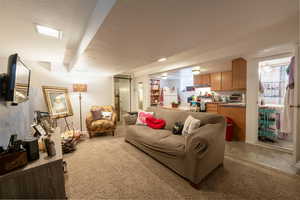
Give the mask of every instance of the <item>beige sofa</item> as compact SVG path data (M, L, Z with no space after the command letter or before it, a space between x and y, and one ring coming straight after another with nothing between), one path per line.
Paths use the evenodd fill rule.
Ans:
M159 130L152 129L146 126L136 125L132 122L132 117L125 116L124 119L126 125L126 132L125 141L126 141L132 144L167 166L190 181L192 185L197 186L200 181L221 164L223 164L225 144L224 138L226 123L223 116L214 114L179 111L156 108L150 108L147 110L155 112L155 118L161 118L166 120L166 125L165 129ZM175 122L184 122L188 115L191 115L196 118L201 120L201 126L188 136L174 135L171 130Z

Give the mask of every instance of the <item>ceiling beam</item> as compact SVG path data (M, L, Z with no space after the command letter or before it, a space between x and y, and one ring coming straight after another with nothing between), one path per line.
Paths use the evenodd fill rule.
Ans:
M97 0L97 2L94 10L90 18L88 23L84 34L80 42L74 55L69 64L68 69L70 71L73 69L77 62L80 56L86 49L102 24L112 8L116 2L116 0Z

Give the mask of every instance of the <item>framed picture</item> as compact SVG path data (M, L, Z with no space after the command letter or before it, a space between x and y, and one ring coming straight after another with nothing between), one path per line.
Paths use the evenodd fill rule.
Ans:
M43 136L47 135L47 133L43 127L39 124L36 124L32 125L32 127L36 132L34 136L36 137L39 136Z
M52 118L61 118L71 116L73 115L73 112L67 88L56 87L48 86L42 86L44 97L50 114Z

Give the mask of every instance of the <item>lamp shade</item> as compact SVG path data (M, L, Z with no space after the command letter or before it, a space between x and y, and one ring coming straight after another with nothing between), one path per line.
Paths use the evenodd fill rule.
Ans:
M73 84L73 92L87 92L87 84Z

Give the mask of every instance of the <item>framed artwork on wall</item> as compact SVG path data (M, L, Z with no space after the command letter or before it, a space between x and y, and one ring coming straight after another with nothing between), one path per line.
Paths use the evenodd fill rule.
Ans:
M48 86L42 86L45 101L47 105L48 109L49 112L52 118L61 118L71 116L73 115L73 112L67 88Z

